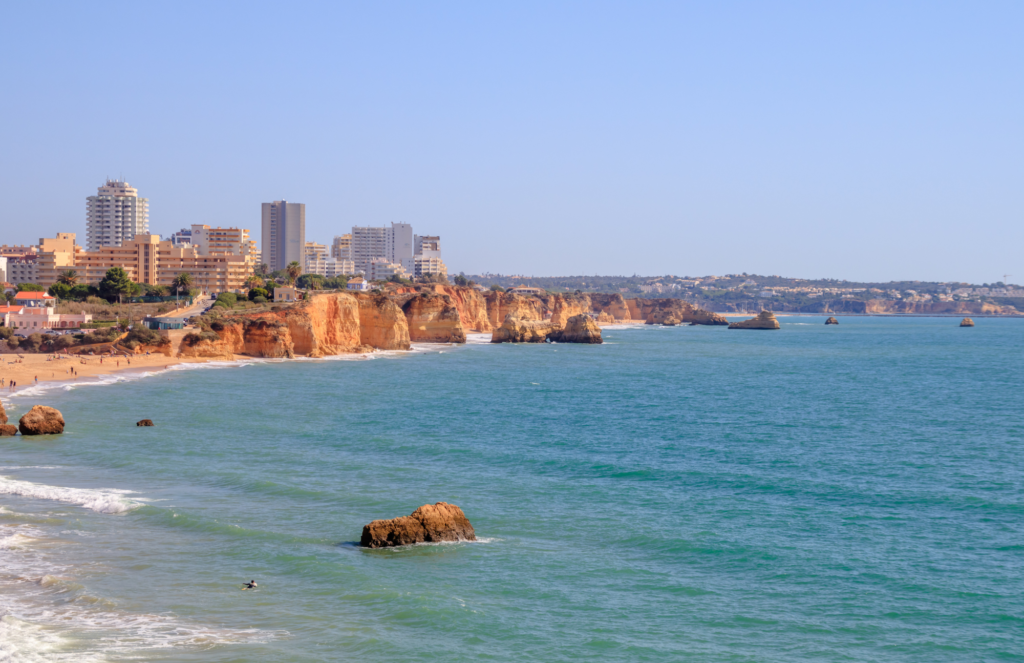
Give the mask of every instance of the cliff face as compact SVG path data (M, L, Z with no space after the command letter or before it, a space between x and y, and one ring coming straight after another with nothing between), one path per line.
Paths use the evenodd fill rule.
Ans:
M393 298L383 294L358 294L360 343L364 345L383 350L408 350L410 346L409 329L405 315Z
M589 314L592 309L592 305L590 297L584 294L576 295L568 295L556 294L542 298L547 309L551 311L551 323L557 328L563 328L571 317Z
M458 311L463 330L473 330L481 332L492 331L494 327L489 320L487 301L482 293L474 288L452 286L436 285L435 291L450 297Z
M599 344L603 343L600 328L594 319L587 315L577 315L568 319L563 329L552 334L550 338L560 343L572 343Z
M410 340L414 342L435 343L465 343L466 337L459 311L450 296L426 291L409 299L402 307L408 324Z
M646 324L676 324L691 323L701 325L728 325L728 321L721 315L697 308L685 301L680 299L662 298L664 299L642 299L626 300L631 308L635 306L639 314L637 318L644 320Z
M632 319L632 315L625 299L619 294L600 294L594 293L589 295L592 305L592 310L606 314L616 321L628 321Z
M537 320L524 320L513 314L509 314L499 328L495 329L492 335L491 343L540 343L545 341L549 335L558 330L549 321Z
M508 293L490 292L485 296L488 320L494 329L501 326L508 315L512 315L524 321L535 320L542 320L544 317L543 313L544 305L541 300L534 298L527 298L520 295Z

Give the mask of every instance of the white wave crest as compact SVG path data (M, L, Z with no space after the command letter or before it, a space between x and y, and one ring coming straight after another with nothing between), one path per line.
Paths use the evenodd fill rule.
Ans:
M142 505L140 498L131 499L124 497L134 491L111 489L86 489L44 485L0 476L0 494L8 494L39 499L51 500L73 504L101 513L116 514L128 512Z

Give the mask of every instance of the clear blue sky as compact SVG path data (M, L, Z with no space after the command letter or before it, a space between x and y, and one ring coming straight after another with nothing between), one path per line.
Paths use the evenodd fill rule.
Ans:
M107 176L123 176L150 199L151 231L166 234L193 222L259 228L260 202L280 199L307 203L307 239L325 242L353 226L411 222L418 233L438 233L451 271L536 274L715 274L742 272L867 280L909 279L995 282L1007 272L1024 281L1024 2L587 2L283 3L87 3L7 2L0 4L0 194L0 243L32 242L59 231L84 232L85 200Z

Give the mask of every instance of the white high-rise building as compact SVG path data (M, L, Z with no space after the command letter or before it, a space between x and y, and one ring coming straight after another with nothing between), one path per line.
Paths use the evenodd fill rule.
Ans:
M138 234L148 234L148 198L138 198L137 190L123 180L107 180L106 184L98 188L98 195L87 197L87 230L86 234L87 250L91 252L106 246L119 247L125 242L131 241Z
M375 258L382 258L387 257L387 229L382 227L353 227L351 235L351 253L355 268L358 273L367 274L370 262Z

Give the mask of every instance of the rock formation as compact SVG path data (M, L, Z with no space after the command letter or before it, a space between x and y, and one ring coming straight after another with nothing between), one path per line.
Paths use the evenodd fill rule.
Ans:
M363 527L360 546L371 548L382 548L428 542L459 541L463 540L476 541L474 529L459 506L442 502L431 505L424 505L414 511L411 515L388 520L376 520Z
M564 327L559 331L554 332L548 337L555 341L561 343L601 344L603 341L600 328L594 319L588 315L577 315L568 319Z
M768 311L761 311L756 317L748 320L738 322L730 323L728 327L730 329L780 329L780 325L772 312Z
M558 294L540 298L551 312L551 323L558 328L563 328L571 317L590 313L592 306L590 297L582 294L576 295L567 295Z
M592 305L592 309L600 313L606 314L616 321L630 321L632 318L629 307L621 294L606 294L592 293L589 295Z
M7 424L0 424L0 437L13 436L18 433L18 427L13 425Z
M966 316L961 322L959 326L962 327L974 327L975 325L974 321L970 318Z
M544 304L541 300L534 298L529 298L513 293L490 292L486 296L488 319L493 329L500 327L508 315L512 314L523 320L540 320L544 318L543 312Z
M639 320L644 320L646 324L671 324L694 323L701 325L727 325L728 321L721 315L695 307L690 303L680 299L663 298L661 299L644 299L626 300L631 310L636 309Z
M19 420L19 429L22 435L37 435L60 434L64 431L65 423L61 413L57 410L48 406L36 405Z
M379 293L379 295L365 295L358 298L359 303L360 339L362 344L383 350L408 350L410 346L409 328L404 313L392 298Z
M838 320L834 317L830 317L826 320L825 325L839 325Z
M558 331L550 321L536 320L525 320L510 312L506 317L501 326L493 331L491 343L540 343L545 341L553 332Z
M138 421L136 425L140 427L151 427L155 425L152 420L148 419L145 419Z
M7 424L8 420L8 416L3 406L2 402L0 402L0 424Z
M466 336L459 312L450 296L430 291L425 291L408 299L402 307L408 324L410 340L414 342L429 343L466 343Z

